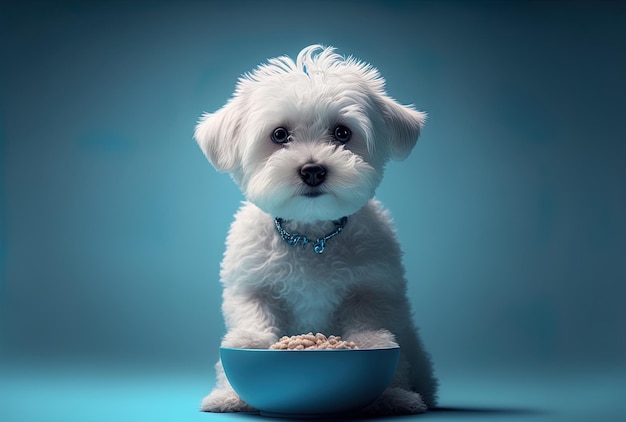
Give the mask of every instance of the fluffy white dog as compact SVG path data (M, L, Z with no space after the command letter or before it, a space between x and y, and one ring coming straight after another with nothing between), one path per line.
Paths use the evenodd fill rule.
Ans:
M339 335L363 348L401 346L401 360L392 385L366 411L378 414L421 413L436 403L436 384L429 357L423 348L412 319L400 249L389 215L373 197L388 159L401 160L407 157L416 143L425 119L424 113L399 104L386 94L383 80L375 68L351 58L342 58L330 48L314 45L301 50L295 62L287 57L275 58L240 79L233 97L217 112L203 115L196 128L195 138L209 160L218 171L229 172L247 199L236 215L226 242L227 248L221 265L221 280L224 288L222 309L227 329L222 346L243 348L267 348L282 336L314 332ZM201 402L203 411L224 412L253 410L232 390L218 361L216 388Z

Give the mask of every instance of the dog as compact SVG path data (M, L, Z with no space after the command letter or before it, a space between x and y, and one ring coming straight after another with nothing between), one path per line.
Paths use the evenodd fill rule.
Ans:
M229 173L246 198L230 228L220 272L223 294L222 310L227 330L221 344L225 347L266 349L282 336L314 332L339 335L361 348L401 347L400 363L391 385L365 412L382 415L422 413L437 403L437 384L430 357L424 348L412 319L400 247L389 214L374 197L388 160L404 160L414 148L427 115L409 106L403 106L387 95L384 80L374 67L354 58L341 56L331 47L313 45L303 49L294 61L288 57L273 58L239 79L232 97L218 112L202 115L195 129L195 139L209 161L218 171ZM216 386L202 401L201 410L211 412L255 411L233 391L218 361Z

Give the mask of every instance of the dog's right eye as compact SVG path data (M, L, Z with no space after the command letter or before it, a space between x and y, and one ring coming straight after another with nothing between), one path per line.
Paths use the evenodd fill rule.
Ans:
M277 127L279 128L274 129L273 134L272 132L271 138L273 142L279 144L283 144L289 141L290 136L288 130L282 127Z

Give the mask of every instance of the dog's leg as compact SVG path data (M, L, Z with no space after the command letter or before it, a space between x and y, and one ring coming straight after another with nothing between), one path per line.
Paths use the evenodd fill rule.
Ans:
M202 401L200 410L206 412L235 412L254 411L256 410L246 403L237 395L228 382L224 373L221 361L219 361L215 366L217 378L216 387Z
M394 334L385 329L370 330L366 329L361 329L359 330L349 331L344 334L348 341L353 341L359 348L364 349L398 347Z
M419 356L413 355L426 353L415 346L413 341L404 342L409 338L417 335L410 320L411 316L408 300L400 295L387 296L380 292L367 292L363 291L353 295L343 303L337 316L342 328L342 333L348 341L354 341L359 348L381 348L401 346L401 355L399 365L391 385L376 401L366 408L363 412L374 415L414 414L426 412L427 408L427 402L420 394L420 389L415 390L415 383L411 378L409 369L414 360L424 360ZM431 379L431 368L422 368L425 372L419 375Z
M401 294L386 294L382 292L362 290L351 295L342 303L335 317L344 338L349 341L354 341L359 348L376 348L397 347L398 343L395 336L400 328L408 323L404 320L411 315L407 301Z
M266 349L278 340L279 326L282 320L280 308L273 297L266 293L258 291L251 291L244 294L234 292L230 289L225 289L222 310L224 315L226 326L228 330L222 341L222 346L227 347L253 349Z
M279 318L270 301L260 294L236 295L226 288L224 295L223 310L228 330L222 341L221 346L226 347L256 349L265 349L277 341L277 327L273 326ZM242 412L255 410L242 400L231 387L225 375L221 362L217 362L216 367L217 380L215 388L202 401L201 410L209 412Z

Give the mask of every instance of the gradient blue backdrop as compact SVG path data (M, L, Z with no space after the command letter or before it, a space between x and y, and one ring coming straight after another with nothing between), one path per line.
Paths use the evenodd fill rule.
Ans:
M192 139L195 122L202 112L217 110L228 99L239 76L271 56L294 55L307 44L324 43L376 65L387 80L388 92L402 103L412 103L429 114L428 126L409 160L391 164L377 195L393 213L403 247L415 316L442 380L442 399L471 400L466 389L451 390L465 373L542 373L560 368L563 373L611 373L626 367L626 7L620 2L576 2L238 1L76 2L3 2L0 11L0 356L4 363L61 372L75 364L109 368L166 367L169 374L194 373L199 387L183 397L194 407L212 385L212 367L223 330L218 274L225 234L242 197L228 176L214 171ZM15 420L29 420L30 414L18 415L17 397L12 406ZM9 390L20 377L17 373L5 384ZM490 398L498 388L485 387ZM496 385L508 385L505 375Z

